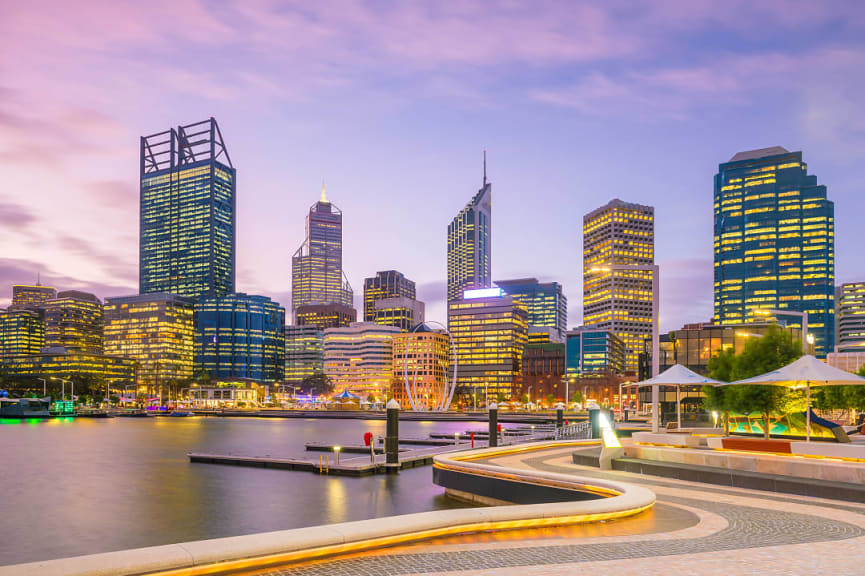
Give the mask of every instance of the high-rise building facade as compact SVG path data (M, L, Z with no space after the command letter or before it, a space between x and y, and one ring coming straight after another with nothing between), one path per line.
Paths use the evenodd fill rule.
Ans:
M267 384L283 381L285 366L285 342L284 337L285 309L268 297L238 293L233 293L219 298L211 297L203 298L196 303L194 310L195 336L195 371L206 373L211 379L244 378Z
M404 332L393 335L393 376L391 393L403 409L413 408L406 389L406 380L416 402L416 407L420 410L430 410L440 406L444 395L449 394L449 384L451 380L451 353L450 341L445 331L430 328L426 325L418 327L413 333Z
M639 365L639 355L643 352L645 343L652 340L657 331L657 296L658 270L654 263L654 207L615 200L585 215L583 221L583 303L584 307L583 320L587 328L611 330L623 343L625 348L625 371L637 373Z
M789 325L801 326L801 318L794 315L784 316L782 311L807 312L809 334L814 334L816 355L823 358L834 344L834 204L827 199L826 187L818 184L816 176L808 174L801 152L790 152L780 146L737 153L728 162L720 164L714 187L714 321L719 324L740 324L766 318L768 312Z
M300 386L308 378L323 373L324 351L323 344L324 332L316 326L306 325L285 327L285 382L294 386Z
M62 291L57 294L56 298L46 301L44 305L45 315L45 346L50 347L61 347L71 350L94 354L103 354L103 304L94 294L77 291Z
M448 309L448 323L457 353L457 394L462 404L470 406L481 406L501 396L511 398L519 392L520 386L521 363L528 333L528 313L525 305L512 297L507 296L499 287L466 291L461 299L450 302Z
M865 281L841 284L839 298L835 301L838 331L837 338L837 352L843 353L850 352L865 352Z
M39 309L43 309L45 302L56 297L57 292L55 288L46 286L42 286L38 285L13 285L12 290L12 301L9 310L24 309L29 309L34 310Z
M380 325L393 326L397 327L404 331L410 330L418 324L424 322L425 318L425 307L423 302L404 296L379 299L374 302L374 312L373 322Z
M393 376L393 337L400 332L398 328L363 322L356 322L347 327L326 329L324 333L324 373L331 379L336 393L348 391L359 396L364 400L370 395L380 398L390 387Z
M507 294L524 303L528 311L530 328L551 328L555 330L558 341L563 341L567 327L567 297L563 294L561 285L557 282L541 283L535 278L520 279L503 281L498 281L494 283Z
M141 138L140 159L140 252L139 273L140 293L169 293L198 299L203 296L218 297L233 292L235 283L236 173L232 165L219 128L214 118L185 126Z
M32 379L37 377L45 379L55 378L70 379L74 382L84 377L92 378L100 383L117 384L118 388L111 388L111 394L120 394L124 389L119 387L135 383L135 360L127 358L92 353L79 350L71 350L61 346L43 348L39 353L6 356L0 357L0 369L10 378Z
M295 309L296 325L301 326L314 326L323 331L330 328L346 327L357 320L357 311L352 307L341 304L333 303L328 304L313 304L300 306Z
M608 329L596 329L584 327L566 332L566 373L569 378L599 377L607 375L622 375L625 371L625 347L621 339Z
M306 220L306 238L292 258L292 308L295 312L298 307L313 304L338 304L353 308L353 293L344 273L342 263L342 212L326 198L325 189L323 184L321 199L310 207Z
M402 273L394 270L376 272L376 276L364 279L364 322L374 322L376 314L375 302L378 300L403 296L412 299L416 299L416 287L415 282L405 277Z
M157 386L170 380L187 380L193 377L194 326L193 321L193 300L171 294L154 293L131 296L106 298L104 306L104 346L106 354L134 359L138 364L138 381L140 385Z
M42 311L25 308L13 310L0 311L0 356L36 354L45 346L45 326Z
M484 160L484 171L483 186L467 205L456 215L448 227L447 252L447 298L449 302L461 299L465 290L491 287L491 186L486 177L486 164Z

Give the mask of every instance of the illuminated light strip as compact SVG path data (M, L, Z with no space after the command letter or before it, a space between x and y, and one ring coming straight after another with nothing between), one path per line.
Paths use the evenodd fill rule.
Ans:
M414 532L392 536L376 538L345 544L332 545L304 550L220 563L153 573L154 576L193 576L222 573L252 568L261 568L280 564L319 559L326 557L364 551L438 537L459 535L482 531L553 527L595 522L621 518L638 514L653 507L654 503L631 509L611 512L505 521L493 521L472 523Z

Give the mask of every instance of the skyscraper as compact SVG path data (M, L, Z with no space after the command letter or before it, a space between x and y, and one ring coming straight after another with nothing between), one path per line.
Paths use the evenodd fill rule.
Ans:
M381 325L394 326L399 328L404 331L409 331L418 324L424 322L425 318L425 306L423 302L404 296L385 298L374 301L375 309L374 323Z
M607 204L585 215L583 221L583 236L584 324L586 328L611 330L624 344L626 372L637 373L639 366L639 357L647 342L655 341L657 336L657 292L658 270L654 263L654 207L630 203L615 199Z
M376 272L376 276L364 279L364 322L374 322L376 314L375 301L382 299L404 296L412 299L416 299L416 287L415 282L405 277L402 273L394 270Z
M103 304L94 294L77 291L64 291L58 293L56 298L46 301L44 305L45 313L45 346L50 347L59 347L91 354L103 354Z
M15 310L11 309L4 311L0 311L0 356L37 354L45 345L45 325L42 311L25 308Z
M465 290L491 287L491 185L486 178L486 162L484 153L484 169L483 186L467 205L456 215L448 227L447 262L447 298L449 302L461 299Z
M843 283L836 292L840 292L840 297L835 303L835 311L838 321L837 352L865 352L865 282Z
M353 307L353 292L345 276L342 265L342 212L326 199L325 188L323 184L321 199L310 207L306 220L306 238L292 258L292 308L295 312L298 307L313 304L339 304L344 306Z
M140 293L167 293L194 298L205 296L220 297L233 291L235 282L235 200L236 176L216 120L212 119L185 126L141 138L140 160Z
M300 306L295 309L296 323L297 326L314 326L323 331L329 328L346 327L357 320L357 311L352 307L341 304L333 303L327 304L312 304Z
M43 309L45 302L56 297L56 289L52 287L38 285L13 285L12 289L13 291L12 301L9 310L30 309L30 310Z
M801 316L783 315L783 311L807 312L809 333L815 335L815 353L822 358L834 346L834 204L827 200L826 187L817 183L817 177L808 173L801 152L791 152L779 146L737 153L728 162L720 164L714 187L714 318L716 323L723 325L765 320L768 313L789 325L801 326Z
M305 379L323 373L323 342L324 332L316 326L308 325L285 327L285 379L286 383L296 386L303 384Z
M567 300L562 291L562 286L557 282L541 283L535 278L520 279L495 282L504 292L525 304L527 308L530 328L553 328L559 341L564 341L564 336L567 329Z

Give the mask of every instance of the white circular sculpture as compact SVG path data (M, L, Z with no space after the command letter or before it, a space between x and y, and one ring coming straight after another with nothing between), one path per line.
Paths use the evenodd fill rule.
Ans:
M410 336L406 344L404 355L404 365L403 370L405 391L413 411L420 411L425 409L418 396L417 385L417 374L420 362L416 361L411 383L408 374L408 354L415 334L418 329L429 324L434 324L441 328L447 336L449 341L449 351L452 350L453 374L452 382L448 382L448 369L439 361L444 368L444 380L439 386L438 394L432 394L435 404L430 409L434 411L448 411L456 388L457 376L457 362L456 347L453 339L447 328L437 321L429 321L415 326L410 332Z

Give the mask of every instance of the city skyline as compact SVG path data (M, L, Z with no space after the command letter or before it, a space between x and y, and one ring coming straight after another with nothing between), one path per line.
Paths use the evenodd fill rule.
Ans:
M268 21L260 9L229 5L219 17L191 3L178 6L179 18L156 22L139 7L110 7L98 15L61 6L37 19L27 6L11 6L1 28L13 42L3 61L0 160L10 176L0 198L0 220L8 235L0 271L2 284L29 283L41 272L43 285L94 292L99 298L137 293L137 139L169 126L216 116L237 168L237 291L267 295L290 308L290 270L269 264L269 246L295 247L304 234L299 219L324 176L334 202L346 213L344 266L354 287L377 270L397 268L418 282L418 299L427 302L427 317L445 319L445 225L478 187L482 149L489 150L489 179L496 182L493 281L532 276L562 284L569 303L569 328L581 323L581 241L574 220L615 197L656 207L656 261L661 267L661 330L668 331L712 316L712 175L737 151L777 145L803 153L838 207L836 283L857 281L865 256L856 251L854 220L860 206L857 163L865 147L855 112L864 55L861 38L863 19L846 5L788 8L782 3L725 6L691 3L689 9L664 3L623 14L621 8L575 7L567 15L544 6L533 18L503 8L483 30L483 8L470 4L454 12L407 8L380 15L367 6L339 16L326 6L316 7L332 19L296 37L297 48L276 42L277 28L308 21L310 14L280 13L255 37L242 41L244 26ZM387 64L397 64L384 106L374 85L334 64L332 49L343 53L354 36L334 41L354 18L371 14L400 32L384 44L372 42L358 58L379 54L384 65L360 62L373 80L383 80ZM281 84L278 74L256 67L238 84L247 57L264 44L279 58L323 48L304 70L306 80ZM226 78L177 64L151 88L149 70L185 46L211 57L230 50ZM456 37L454 49L432 54L413 44L407 32L422 30L440 45ZM504 42L512 30L533 35L533 42L516 48ZM423 200L421 216L406 217L407 194ZM663 26L664 41L636 32L646 24ZM38 48L28 41L36 28L55 32ZM67 24L84 31L95 25L107 36L61 33ZM542 232L549 254L540 259L533 244ZM391 234L411 235L412 242L389 242ZM775 26L757 26L758 16L769 16ZM712 138L696 146L695 136L712 133ZM563 27L576 23L572 36L563 37ZM65 71L66 57L76 57L77 64ZM587 26L593 34L582 40L578 32ZM675 159L675 179L667 178ZM142 65L125 66L139 56Z

